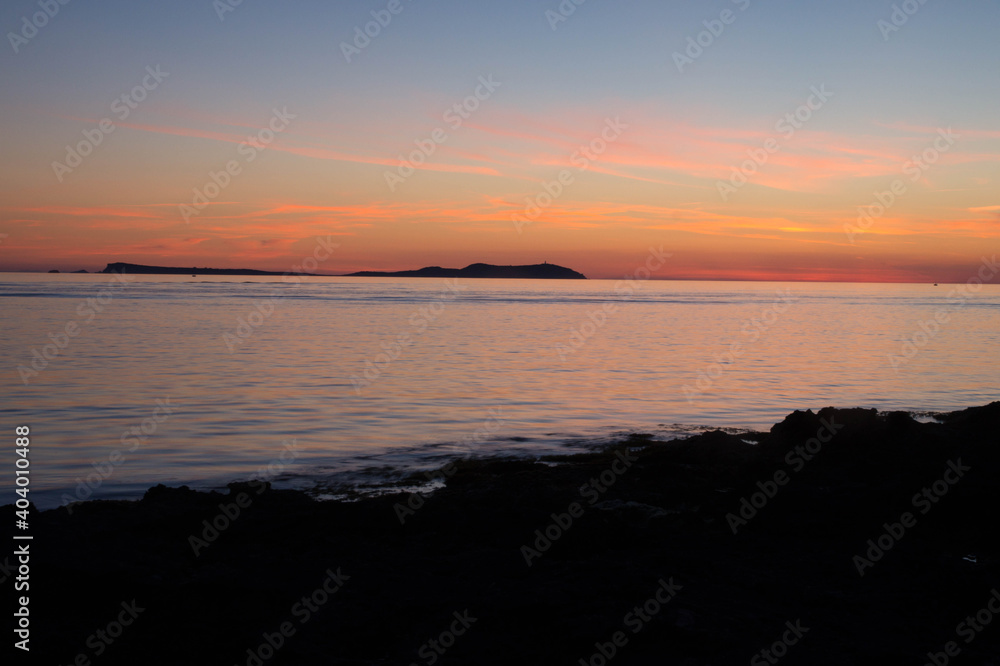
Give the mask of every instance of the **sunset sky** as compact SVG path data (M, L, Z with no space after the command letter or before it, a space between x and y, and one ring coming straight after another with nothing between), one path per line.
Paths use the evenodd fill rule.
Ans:
M674 254L657 277L715 279L804 279L880 281L964 281L1000 247L1000 4L978 0L882 1L805 2L749 0L675 3L550 0L372 0L357 2L218 0L51 2L55 16L41 14L47 1L7 0L0 9L5 44L0 49L0 270L100 270L109 262L291 270L328 234L340 245L318 272L403 269L431 265L559 263L596 278L617 278L644 263L650 245ZM874 213L860 228L859 206ZM411 175L401 160L421 160Z

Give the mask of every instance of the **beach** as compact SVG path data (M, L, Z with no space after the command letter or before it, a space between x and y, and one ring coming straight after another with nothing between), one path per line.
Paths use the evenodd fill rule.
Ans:
M767 431L731 434L718 430L664 443L637 432L595 453L527 458L458 459L413 482L438 481L436 491L388 493L355 501L317 501L298 491L273 489L262 480L231 484L226 494L155 486L139 502L91 501L32 514L32 604L41 618L32 637L32 654L48 663L239 664L664 664L777 663L927 663L961 654L963 664L996 664L1000 637L985 621L997 606L999 532L991 515L998 502L1000 403L915 420L905 412L831 408L792 413Z

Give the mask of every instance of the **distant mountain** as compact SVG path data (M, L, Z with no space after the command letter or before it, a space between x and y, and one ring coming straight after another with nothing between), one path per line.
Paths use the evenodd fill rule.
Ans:
M427 277L431 278L444 277L475 278L538 279L587 279L584 275L571 269L549 263L517 266L501 266L482 263L475 263L461 269L439 267L435 266L412 270L392 272L364 271L348 274L348 276L365 277Z
M186 267L164 267L140 265L122 262L108 263L102 273L154 274L218 275L273 276L280 276L286 273L249 269L225 269ZM299 275L313 275L306 273L299 273Z
M481 263L475 263L461 269L434 267L427 267L415 270L392 272L365 271L348 274L348 276L367 277L427 277L494 278L523 279L587 279L584 275L568 268L548 263L518 266L500 266ZM276 272L251 269L222 269L202 267L171 267L151 266L121 262L108 263L102 273L198 275L255 276L279 276L289 274ZM314 275L306 272L297 275Z

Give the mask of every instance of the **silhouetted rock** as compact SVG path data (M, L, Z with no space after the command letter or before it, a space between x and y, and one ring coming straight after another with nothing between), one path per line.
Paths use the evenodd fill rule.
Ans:
M237 275L256 276L275 276L294 274L250 269L228 269L185 267L165 267L141 265L122 262L108 263L102 273L153 274L180 274L203 275L224 275L233 276ZM308 273L293 273L296 275L315 275Z
M584 275L571 269L548 263L532 265L510 266L501 266L482 263L475 263L461 269L445 268L435 266L412 270L392 272L364 271L348 274L348 276L367 277L406 277L457 278L496 278L519 279L587 279Z
M626 639L608 665L773 663L755 656L781 638L789 621L809 629L781 664L922 664L956 640L965 664L997 664L1000 632L989 626L966 644L955 625L980 611L1000 584L1000 528L995 518L1000 502L1000 402L939 416L939 422L919 423L903 412L831 409L793 413L766 433L710 432L683 440L659 443L637 434L602 452L531 459L461 460L442 470L447 485L428 496L397 494L346 502L318 502L299 492L274 490L255 482L230 484L226 494L156 486L140 502L94 501L32 515L32 651L40 663L69 664L79 653L96 656L88 641L134 599L144 611L99 657L99 664L258 664L252 654L288 620L295 630L263 664L424 664L441 634L465 611L477 620L436 661L440 664L586 664L620 631ZM302 623L292 610L337 571L350 578ZM668 603L644 605L664 583L682 586ZM897 538L885 537L908 511L916 521ZM648 616L636 633L634 622L637 609ZM4 519L14 521L13 506L5 506Z

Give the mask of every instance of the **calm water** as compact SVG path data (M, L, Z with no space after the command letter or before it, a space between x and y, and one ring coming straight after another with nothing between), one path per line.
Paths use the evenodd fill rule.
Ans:
M545 281L307 278L297 285L278 278L137 276L124 285L105 275L0 274L3 427L13 445L14 425L31 425L33 498L42 508L58 505L63 497L137 497L155 482L213 488L278 461L284 451L286 464L269 471L278 485L309 488L392 478L406 469L427 468L448 457L508 451L527 453L588 448L624 432L649 431L663 440L706 427L766 428L792 410L836 405L919 411L950 410L1000 399L1000 286L956 294L955 286L638 281L630 294L614 281ZM12 501L10 474L4 474L2 503ZM55 358L32 368L32 349ZM122 438L133 427L145 440ZM295 440L296 458L282 445ZM60 338L68 323L75 336ZM89 477L96 490L78 486Z

